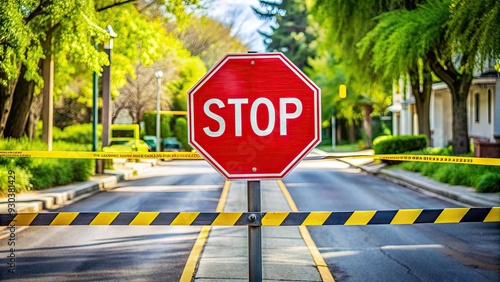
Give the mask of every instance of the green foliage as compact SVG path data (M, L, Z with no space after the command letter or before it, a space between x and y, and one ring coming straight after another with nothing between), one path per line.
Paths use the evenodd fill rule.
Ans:
M186 118L182 117L179 117L175 119L175 121L174 134L178 141L182 144L183 148L187 151L191 151L192 147L188 144L188 131L187 122Z
M179 70L179 78L175 80L172 80L167 83L167 87L168 91L172 97L172 110L181 110L185 111L187 108L187 92L206 72L206 68L200 58L196 57L184 57L180 58L177 58L176 63Z
M480 192L489 193L500 192L500 173L494 173L488 172L480 177L478 181L477 187L477 191Z
M32 176L28 171L19 167L15 166L8 166L0 165L0 195L4 195L8 194L9 186L14 185L15 187L15 192L29 191L32 187L30 180ZM11 174L8 172L13 170L14 174ZM8 177L11 176L11 178Z
M105 64L106 60L104 54L100 54L94 49L90 37L102 42L106 36L105 31L94 24L95 18L94 1L12 1L0 1L0 10L6 12L0 14L0 33L4 39L0 41L4 54L2 54L2 64L0 64L0 73L8 73L6 77L0 76L0 83L3 84L19 75L19 69L18 64L22 64L26 69L25 78L29 81L35 81L37 85L42 86L43 82L38 63L49 51L44 45L44 40L50 32L55 39L54 52L66 56L70 56L74 62L81 63L96 71L100 70L100 65ZM9 35L6 39L3 35Z
M142 120L145 124L145 135L149 135L156 136L156 118L157 120L156 112L152 111L144 112ZM171 128L170 124L171 124L172 115L164 113L163 112L160 116L160 132L161 136L159 136L163 139L166 138L171 137Z
M59 140L71 143L92 144L92 124L77 124L69 126L63 129L63 134ZM98 130L98 140L102 132L102 125L98 125L97 132Z
M451 16L447 25L447 36L451 41L459 43L451 45L454 49L452 51L469 54L480 54L480 56L469 56L466 64L473 66L482 66L486 59L497 59L496 70L500 72L500 62L497 58L500 58L500 4L498 0L477 0L473 1L461 0L453 0L451 6Z
M51 159L41 158L37 158L33 160L28 169L32 172L33 178L32 176L31 183L33 184L33 188L36 190L48 188L55 184L57 179L55 172L57 168L53 160Z
M373 148L376 154L397 154L409 152L423 149L428 146L428 141L426 135L402 135L398 136L381 136L374 139L373 144Z
M95 162L94 160L80 159L71 159L70 162L72 173L72 182L77 182L86 181L93 175L94 171Z
M416 65L419 59L425 57L426 53L435 45L440 37L443 25L446 23L449 13L449 0L443 1L432 0L416 9L411 10L401 9L395 10L383 13L376 17L377 25L362 38L357 45L360 55L370 57L370 64L374 66L374 70L381 73L390 79L397 79L401 74L406 74L409 69Z
M64 185L72 183L76 181L86 181L93 174L95 161L91 159L65 159L43 158L14 158L0 157L0 168L5 167L16 171L16 177L19 177L20 190L42 189L58 185ZM31 140L27 138L16 139L10 138L0 139L0 150L35 151L42 151L47 150L46 144L39 139ZM81 151L90 150L90 144L73 144L57 141L53 145L54 150L59 151Z
M465 164L453 164L445 163L423 162L403 162L400 168L410 171L417 172L434 179L440 182L447 183L451 185L457 185L476 188L477 192L500 192L500 167L492 166ZM411 152L411 154L428 155L451 155L452 151L452 148L432 148Z
M92 144L92 123L87 123L85 124L76 124L68 126L61 130L57 127L53 127L53 141L58 141L86 145ZM42 135L42 122L38 122L36 130L35 138L41 139ZM100 142L102 133L102 124L98 124L97 128L97 132L98 142ZM74 150L82 150L83 146L79 146L81 147ZM85 150L90 150L89 148Z
M303 70L309 67L308 60L316 55L316 43L315 43L317 27L315 27L315 23L311 21L304 1L294 0L284 0L279 3L261 0L260 5L265 9L262 11L253 7L254 12L262 19L275 21L276 26L271 26L272 34L261 32L259 33L265 37L264 41L268 51L274 52L278 51L283 53L298 67Z

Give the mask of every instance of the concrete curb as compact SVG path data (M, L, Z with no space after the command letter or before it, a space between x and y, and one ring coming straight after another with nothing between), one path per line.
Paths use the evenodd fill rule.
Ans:
M116 187L120 181L131 179L135 175L152 166L151 163L140 165L135 165L134 168L118 170L106 170L105 174L93 176L89 181L83 182L37 191L25 193L17 194L14 201L16 213L34 213L57 208L77 201L83 199L101 191L112 189ZM0 213L9 213L8 198L0 198Z
M424 176L418 173L393 168L387 169L385 164L378 164L368 163L359 166L351 163L353 166L357 167L366 172L388 180L395 183L411 188L424 190L474 207L487 207L500 206L500 198L499 193L477 193L474 188L445 184Z
M431 192L451 199L456 201L476 207L485 207L500 206L500 198L498 193L478 193L472 188L461 186L455 186L442 183L433 180L422 176L417 173L409 172L398 169L381 169L377 175L397 183L407 186L411 186Z

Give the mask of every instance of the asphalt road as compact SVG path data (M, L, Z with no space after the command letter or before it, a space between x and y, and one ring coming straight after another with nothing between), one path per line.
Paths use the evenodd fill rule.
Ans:
M464 223L460 224L391 226L321 226L308 228L336 281L500 281L500 223ZM163 226L140 227L136 226L62 226L58 227L31 227L17 234L16 243L16 275L7 275L5 271L8 241L0 239L0 280L23 281L178 281L201 227ZM370 175L364 175L342 163L331 161L311 161L300 164L284 181L300 211L339 211L455 207L459 205L436 197L411 190ZM64 208L59 211L214 211L219 199L224 181L209 165L201 161L165 162L133 181L122 182L118 188L94 196Z
M142 227L136 226L72 226L68 227L31 227L17 234L15 255L17 259L16 271L14 275L6 273L7 240L0 240L1 270L0 280L27 281L125 281L129 280L152 281L178 281L193 245L201 227L163 226ZM124 182L116 189L98 194L82 201L66 207L58 211L214 211L219 199L224 181L207 163L196 161L177 161L175 162L164 162L161 166L152 168L150 172L136 180Z
M325 226L308 228L314 240L333 275L337 281L500 281L500 223L463 223L459 224L393 226L389 225L349 226ZM320 161L321 162L304 162L287 176L284 181L300 211L315 211L319 210L339 211L458 207L457 204L412 190L373 176L361 174L356 170L340 163Z

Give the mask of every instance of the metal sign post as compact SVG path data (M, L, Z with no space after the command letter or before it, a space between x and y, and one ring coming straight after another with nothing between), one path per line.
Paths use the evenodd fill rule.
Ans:
M252 214L252 212L259 213L261 212L261 181L247 181L247 192L248 210L251 214L249 216L249 220L258 226L249 225L248 230L248 234L249 278L249 282L258 282L262 281L262 250L260 218L257 214Z

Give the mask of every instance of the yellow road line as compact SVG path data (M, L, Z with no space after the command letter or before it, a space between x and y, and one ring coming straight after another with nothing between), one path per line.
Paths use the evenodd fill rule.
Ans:
M205 245L211 230L211 226L203 226L201 230L191 251L186 263L179 281L182 282L189 282L193 280L195 271L200 257ZM223 188L218 204L216 208L216 212L223 212L227 199L231 182L230 181L226 181Z
M313 240L306 226L299 226L299 231L313 259L320 274L322 281L330 282L334 282L335 280L326 263ZM299 211L288 190L284 184L281 180L277 180L277 183L286 199L290 207L293 212L297 212Z

